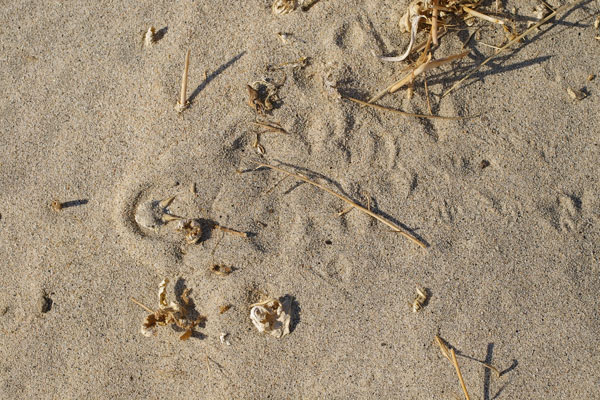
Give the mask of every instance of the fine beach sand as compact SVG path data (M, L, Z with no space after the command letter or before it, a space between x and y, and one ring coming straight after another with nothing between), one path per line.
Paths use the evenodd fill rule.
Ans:
M438 334L455 349L471 399L599 399L600 179L600 78L588 80L589 75L600 75L600 33L594 26L600 3L588 0L559 16L487 66L444 99L440 95L495 50L482 44L499 44L506 34L487 21L466 47L470 56L427 73L433 114L478 117L457 121L407 118L338 99L337 92L365 100L403 75L404 63L384 63L372 54L400 55L409 40L397 27L407 0L321 0L308 10L273 16L270 1L30 1L2 2L0 9L0 398L9 399L165 398L240 399L358 398L445 399L464 398L454 368L433 340ZM155 309L160 280L170 278L169 295L188 286L197 309L208 321L186 342L171 327L161 327L155 337L144 337L139 330L146 313L130 296ZM155 231L140 229L133 217L140 202L174 196L172 214L205 219L251 235L244 238L208 230L199 244L189 245L167 225ZM292 298L292 332L280 339L258 333L249 319L249 307L261 293ZM325 192L269 169L246 172L262 161L304 174L413 232L430 246L423 249L357 209L338 217L347 204ZM265 80L282 83L275 109L266 116L289 132L261 134L262 156L252 147L257 131L246 85ZM403 91L381 98L379 104L415 113L429 113L422 79L417 79L412 100ZM185 52L191 50L188 92L192 105L181 114L175 113ZM443 36L435 59L458 53L474 28ZM502 4L508 19L515 8L521 32L534 17L535 3L521 0ZM410 311L416 285L427 289L432 297L419 313ZM164 34L153 46L143 47L142 36L151 25ZM233 274L223 277L209 272L215 262L234 267ZM566 88L585 91L585 100L571 100ZM289 65L303 56L310 59L305 67ZM58 212L49 206L54 199L67 204ZM483 367L482 361L499 368L500 377ZM220 333L229 333L230 346L220 343ZM218 308L227 303L233 307L221 315ZM478 9L492 11L495 4L485 3Z

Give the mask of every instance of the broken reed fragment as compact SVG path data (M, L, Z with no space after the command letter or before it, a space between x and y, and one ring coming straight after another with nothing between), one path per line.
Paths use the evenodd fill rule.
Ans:
M199 242L202 237L202 228L200 222L194 219L181 219L176 222L175 228L176 230L185 234L185 240L187 244L195 244Z
M168 302L166 292L166 288L169 282L166 278L160 283L158 293L159 301L159 305L156 310L152 310L132 297L131 301L142 307L149 313L142 324L140 331L143 335L149 337L157 334L157 326L162 326L173 325L185 331L180 337L180 340L187 340L193 335L194 328L206 320L205 316L199 315L193 320L189 318L192 311L193 304L189 296L190 289L185 289L181 296L181 302Z
M190 57L191 51L188 49L186 54L181 84L180 97L176 107L177 112L180 113L184 111L185 109L189 107L189 103L187 100L187 90L188 76Z
M347 203L361 212L366 214L376 219L391 228L395 232L399 233L416 244L425 249L428 246L423 242L404 229L395 224L389 220L377 214L366 208L359 205L343 195L339 194L323 185L313 181L306 177L300 174L288 171L279 167L267 164L258 164L255 170L265 167L271 169L284 173L297 179L303 181L324 191L334 196Z

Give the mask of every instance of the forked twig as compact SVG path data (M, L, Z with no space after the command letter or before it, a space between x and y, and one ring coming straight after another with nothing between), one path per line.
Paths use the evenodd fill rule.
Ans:
M564 5L558 8L537 23L525 30L522 34L515 37L496 51L496 52L470 71L467 75L462 78L443 94L442 98L444 97L457 88L467 79L477 72L479 69L498 56L511 45L523 39L526 35L535 30L558 14L581 3L584 0L577 0L575 1Z
M408 232L387 219L378 215L366 208L359 205L348 198L330 189L323 185L313 181L303 175L288 171L276 166L261 163L255 168L258 169L264 167L278 171L286 174L320 189L328 193L349 204L358 210L376 219L391 228L413 242L423 248L427 248L426 244Z

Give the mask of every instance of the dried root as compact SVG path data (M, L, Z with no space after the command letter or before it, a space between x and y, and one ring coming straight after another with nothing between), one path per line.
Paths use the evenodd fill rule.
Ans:
M146 316L141 328L141 333L145 336L149 337L156 334L158 326L174 325L185 331L180 337L180 340L187 340L193 335L194 328L206 320L205 316L199 315L193 320L190 319L190 314L193 308L193 304L190 298L188 297L190 289L185 289L181 296L181 303L167 302L166 288L170 280L165 278L159 286L158 297L159 295L159 308L153 311L136 300L132 298L131 300L151 313Z

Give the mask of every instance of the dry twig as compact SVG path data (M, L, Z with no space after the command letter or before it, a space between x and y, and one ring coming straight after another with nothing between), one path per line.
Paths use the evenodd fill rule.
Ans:
M343 195L337 193L323 185L313 181L308 178L307 177L297 173L291 172L276 166L261 163L255 168L258 169L264 167L284 173L318 188L332 195L349 204L358 210L376 219L391 228L413 242L426 249L426 244L402 228L382 216L378 215L366 208L359 205Z
M524 31L523 33L515 37L501 47L491 56L475 67L466 75L457 82L441 96L444 97L457 88L467 79L477 72L481 68L492 60L499 56L504 51L510 46L516 42L518 42L531 32L535 30L557 15L581 3L584 0L578 0L564 5L558 8L549 14L544 18Z

